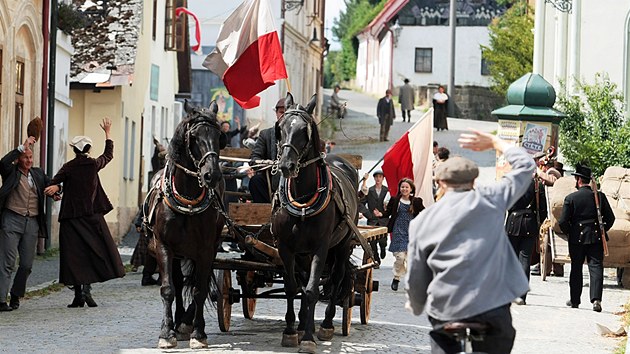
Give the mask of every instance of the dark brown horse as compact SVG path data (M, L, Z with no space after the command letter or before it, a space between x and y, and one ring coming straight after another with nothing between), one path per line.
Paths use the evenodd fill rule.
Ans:
M356 224L358 217L356 191L358 187L358 172L346 161L338 157L324 158L320 151L320 140L316 124L311 115L316 105L315 95L306 108L294 104L292 95L288 94L285 102L287 110L280 122L276 124L276 137L279 144L279 166L282 176L274 205L274 216L272 220L272 232L278 240L278 250L285 269L285 289L287 297L286 327L283 333L282 346L298 346L298 332L304 331L299 351L314 353L316 346L314 339L314 311L320 292L319 286L322 275L326 274L326 284L323 292L330 296L323 321L317 335L320 340L332 340L334 329L332 321L335 314L335 305L347 301L351 293L351 272L349 260L352 250L351 244L353 233L349 223ZM302 296L297 332L294 326L296 320L293 303L301 284ZM305 276L296 278L296 273Z
M160 348L172 348L177 346L177 342L172 309L173 300L177 297L176 308L176 317L177 325L182 321L184 310L182 298L182 289L185 284L191 286L193 302L190 307L193 313L192 330L190 334L190 348L194 349L207 347L207 338L203 313L204 303L208 295L212 264L216 256L224 221L218 210L224 187L222 176L218 163L219 159L219 150L226 145L226 136L220 130L219 124L216 118L217 106L213 100L209 108L193 108L186 101L185 108L187 116L177 127L169 146L165 168L153 178L152 187L145 203L145 213L148 229L155 237L155 251L162 281L160 291L163 303L164 311L158 346ZM182 270L180 263L182 259L191 265L185 275L186 284L181 280Z

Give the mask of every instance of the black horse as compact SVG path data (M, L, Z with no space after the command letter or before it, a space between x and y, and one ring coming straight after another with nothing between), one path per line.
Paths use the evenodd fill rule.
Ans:
M165 168L155 175L144 209L147 228L155 237L155 251L162 281L160 291L163 302L163 316L158 348L172 348L177 346L176 329L183 320L184 314L182 291L187 284L192 293L193 302L189 308L193 314L192 329L190 336L190 348L194 349L207 347L207 338L203 313L203 306L208 295L212 264L216 256L224 220L222 215L218 212L224 188L224 184L219 166L219 150L226 145L227 138L221 131L216 117L217 106L214 100L208 108L193 108L186 101L185 108L187 116L177 127L169 146ZM186 260L190 265L186 274L182 274L180 259ZM176 303L175 324L173 318L172 303L177 296ZM181 278L185 275L186 283Z
M292 95L288 94L285 101L287 110L275 129L276 138L279 143L279 157L278 166L282 173L280 184L274 203L274 215L272 219L272 232L278 241L278 250L285 269L285 291L288 299L285 328L282 341L282 346L298 346L298 332L304 332L299 351L314 353L316 346L314 339L314 310L320 294L319 286L322 275L326 272L327 278L323 292L330 296L323 321L317 335L320 340L332 340L334 329L332 321L335 314L335 304L346 302L353 292L349 259L352 252L353 225L357 223L358 215L356 192L358 188L358 175L356 169L342 158L331 156L324 158L320 151L320 140L316 124L311 115L316 105L316 96L312 97L306 108L295 104ZM302 284L302 296L297 332L295 326L295 316L293 302L298 293L299 274L305 274Z

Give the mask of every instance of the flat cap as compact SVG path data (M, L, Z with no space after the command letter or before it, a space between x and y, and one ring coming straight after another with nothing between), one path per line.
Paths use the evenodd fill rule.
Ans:
M470 160L460 156L455 156L439 164L435 172L435 180L441 180L455 184L459 184L471 182L479 176L479 170L477 164Z
M372 175L374 176L379 175L383 175L384 177L384 174L382 170L377 170L375 171L374 171Z
M79 151L84 152L86 145L92 145L92 141L89 137L85 136L75 136L71 141L69 145L74 147L78 149Z

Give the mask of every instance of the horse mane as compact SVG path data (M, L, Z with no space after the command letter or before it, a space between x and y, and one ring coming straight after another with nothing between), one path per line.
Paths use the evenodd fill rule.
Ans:
M218 124L218 121L215 114L210 111L209 109L196 107L189 111L186 117L178 124L168 147L168 157L174 161L191 160L186 150L186 131L187 127L191 122L192 124L206 120Z

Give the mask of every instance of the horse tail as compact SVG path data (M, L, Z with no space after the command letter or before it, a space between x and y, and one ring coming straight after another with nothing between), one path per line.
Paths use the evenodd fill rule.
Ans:
M195 287L197 283L197 275L196 271L197 263L191 260L187 260L186 262L182 262L182 272L184 276L183 281L184 295L192 304L194 300L194 295ZM214 273L212 271L208 278L208 290L207 301L214 309L216 306L212 300L218 298L215 296L217 293L217 284Z
M333 271L336 272L340 271L343 267L343 274L338 284L330 284L335 285L339 288L334 293L336 294L336 298L330 300L339 305L343 305L346 300L354 294L353 281L353 277L355 277L354 266L350 259L350 256L352 252L352 247L349 242L345 242L341 250L335 252L334 258Z

